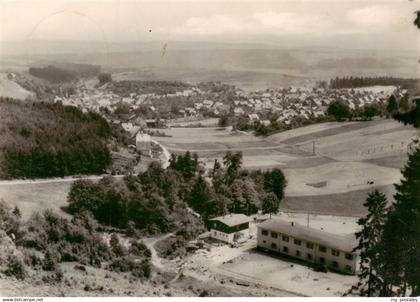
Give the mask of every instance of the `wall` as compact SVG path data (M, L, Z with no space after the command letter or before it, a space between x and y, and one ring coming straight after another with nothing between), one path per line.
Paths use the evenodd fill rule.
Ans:
M258 226L257 235L257 245L262 248L294 257L312 263L320 263L320 259L321 257L325 259L325 266L335 270L351 274L355 273L357 268L356 264L357 262L357 258L355 254L352 261L345 258L346 251L339 251L339 256L332 255L331 248L327 247L326 253L319 251L319 245L315 242L311 242L315 244L313 249L307 248L305 240L301 240L301 245L295 245L293 237L289 236L289 241L287 242L282 239L282 234L278 233L277 239L271 236L272 231L268 231L268 236L262 235L262 228ZM338 269L331 266L335 260L338 264ZM312 254L312 259L307 259L307 254ZM283 247L288 247L288 253L284 252ZM296 255L296 251L300 251L300 255ZM350 270L346 270L346 266L350 266ZM277 246L272 246L273 243Z
M234 233L225 233L218 230L212 229L211 228L210 233L212 238L216 239L229 243L233 243Z

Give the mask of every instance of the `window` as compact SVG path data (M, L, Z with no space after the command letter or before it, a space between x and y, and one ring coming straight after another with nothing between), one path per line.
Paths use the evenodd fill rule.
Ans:
M347 265L346 264L345 269L346 271L351 272L352 270L351 266Z
M341 253L337 250L332 249L331 252L333 256L337 256L337 258L340 254Z
M268 231L266 230L262 230L262 235L267 236L268 236Z
M271 232L271 237L274 238L278 238L278 234L274 232Z
M301 240L295 239L294 238L294 243L295 245L299 245L300 247L301 243Z
M300 257L301 254L299 250L296 250L296 256Z
M286 253L288 253L288 247L283 246L285 247L283 247L283 252Z
M276 243L271 243L271 247L272 249L276 249Z
M282 237L283 241L289 242L289 237L284 235Z
M353 255L352 254L346 253L345 258L348 260L353 260Z
M325 259L322 257L319 258L320 263L324 264L325 263Z
M339 267L338 262L334 261L333 260L332 265L334 268L338 268Z
M264 245L266 242L266 240L263 240Z
M314 248L314 244L310 242L308 242L307 241L306 246L308 249L313 249Z
M310 260L312 260L312 254L307 253L309 254L307 254L307 259Z
M320 245L319 247L319 251L324 252L325 253L327 249L326 248L325 246Z

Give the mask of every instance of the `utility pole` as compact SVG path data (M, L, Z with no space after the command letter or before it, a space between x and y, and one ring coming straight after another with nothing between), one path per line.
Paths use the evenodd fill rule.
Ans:
M309 228L309 212L308 210L307 217L307 228Z
M315 153L315 141L313 141L313 155L317 155Z

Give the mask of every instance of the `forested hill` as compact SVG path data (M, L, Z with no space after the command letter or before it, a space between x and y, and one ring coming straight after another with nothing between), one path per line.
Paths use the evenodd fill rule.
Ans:
M85 113L74 107L42 102L24 102L7 98L0 98L0 179L21 178L36 178L62 176L78 174L102 174L111 161L106 141L110 134L109 126L103 118L94 113Z
M335 79L331 79L329 84L331 88L335 89L365 87L379 85L393 85L400 86L404 89L420 89L420 79L399 78L389 77L383 77L345 77L341 78L337 77Z

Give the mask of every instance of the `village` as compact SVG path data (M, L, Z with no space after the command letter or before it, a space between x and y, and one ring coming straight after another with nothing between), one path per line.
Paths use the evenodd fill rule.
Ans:
M403 97L407 91L394 86L375 86L367 88L341 89L294 87L253 91L247 91L227 85L216 82L204 85L191 86L186 89L180 85L179 91L164 93L165 82L162 82L163 92L159 93L141 93L132 88L118 94L112 87L112 83L108 83L100 87L87 86L82 80L77 86L75 94L70 95L56 96L54 101L96 112L113 112L122 107L126 108L131 112L123 120L115 118L110 122L122 125L128 131L132 131L132 126L147 126L153 128L158 128L176 121L197 121L207 118L217 118L224 115L230 114L236 117L244 117L250 124L257 122L267 125L273 122L273 116L278 124L290 125L295 118L309 120L325 117L328 106L333 101L340 100L347 104L351 110L359 110L369 105L385 106L390 95L394 94L397 99ZM139 119L139 111L150 119Z

